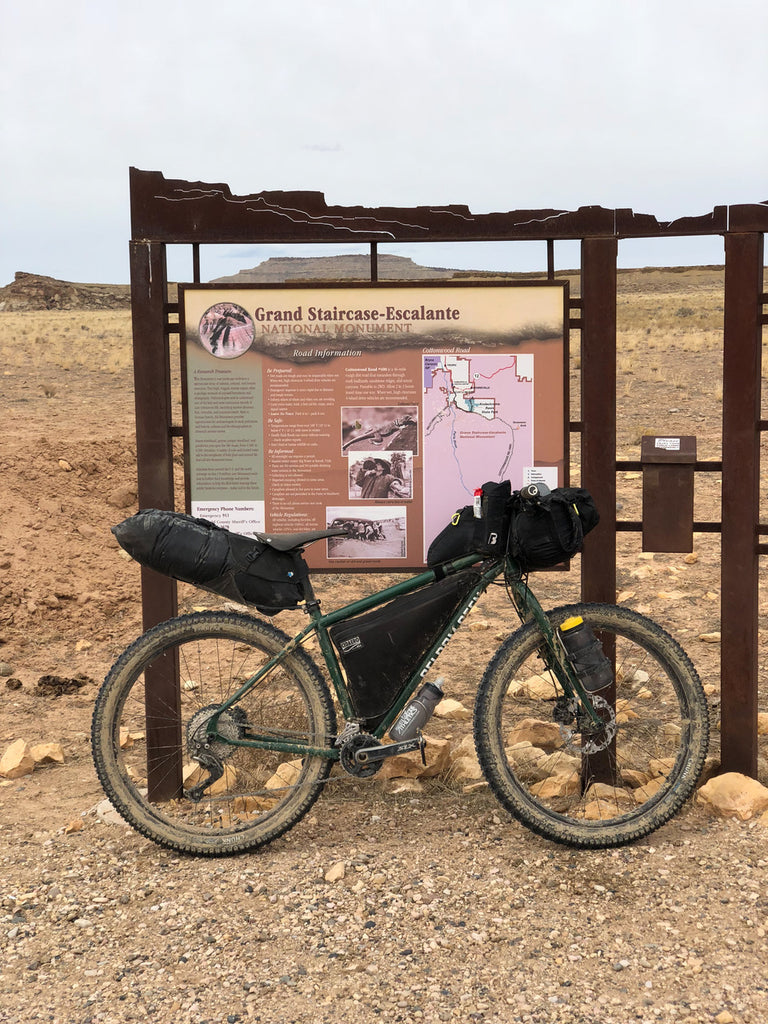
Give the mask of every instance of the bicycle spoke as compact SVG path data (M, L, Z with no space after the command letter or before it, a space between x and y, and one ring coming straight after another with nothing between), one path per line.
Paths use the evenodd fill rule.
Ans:
M247 617L201 612L163 625L143 636L114 667L99 696L94 717L94 752L101 780L117 807L133 825L161 843L202 853L232 852L264 843L295 823L314 801L331 767L330 758L279 750L280 744L325 749L335 732L329 694L312 661L303 651L287 657L248 689L235 704L222 710L220 705L228 701L274 657L289 639L270 626ZM154 665L168 666L170 656L179 667L179 679L172 693L160 696L148 689ZM217 716L216 735L209 732L212 716ZM265 746L246 745L250 734Z

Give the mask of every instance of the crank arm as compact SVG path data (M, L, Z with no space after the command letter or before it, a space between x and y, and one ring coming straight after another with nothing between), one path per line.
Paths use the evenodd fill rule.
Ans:
M365 747L356 751L354 757L355 762L359 764L366 764L420 749L424 758L424 748L426 744L424 738L420 735L412 739L389 744L372 747Z

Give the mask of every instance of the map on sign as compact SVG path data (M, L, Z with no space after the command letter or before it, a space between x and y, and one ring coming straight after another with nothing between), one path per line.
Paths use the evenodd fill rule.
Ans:
M485 482L511 479L513 489L522 485L524 469L533 466L533 354L454 354L446 353L423 355L424 490L425 549L444 526L454 510L472 502L474 490Z

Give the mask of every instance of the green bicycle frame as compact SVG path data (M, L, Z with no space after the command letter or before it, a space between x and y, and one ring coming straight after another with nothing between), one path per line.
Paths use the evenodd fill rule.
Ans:
M218 731L218 720L226 710L239 702L243 696L311 637L317 637L325 665L345 720L351 720L355 717L337 654L328 632L330 627L435 582L444 575L453 574L471 566L477 566L478 580L403 686L392 706L372 732L378 738L383 737L409 700L428 669L458 629L481 595L503 574L513 604L522 622L535 620L542 635L541 655L548 669L555 675L567 698L577 698L594 723L599 725L600 719L571 665L542 606L528 587L515 562L508 557L478 563L477 555L468 555L447 563L438 570L430 569L406 580L326 614L321 613L319 602L312 595L306 609L312 621L221 705L208 724L209 740L222 740L232 745L272 750L302 756L322 756L336 761L339 756L338 746L321 747L279 736L249 734L239 738L222 736Z

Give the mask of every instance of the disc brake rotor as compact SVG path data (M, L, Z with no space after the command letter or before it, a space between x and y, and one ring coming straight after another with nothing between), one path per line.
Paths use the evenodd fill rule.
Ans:
M579 703L578 698L572 698L567 705L571 720L569 724L560 724L560 731L565 747L570 753L581 754L594 754L606 749L615 737L617 729L615 710L604 698L598 695L591 695L590 699L595 710L602 720L599 725L594 724Z

